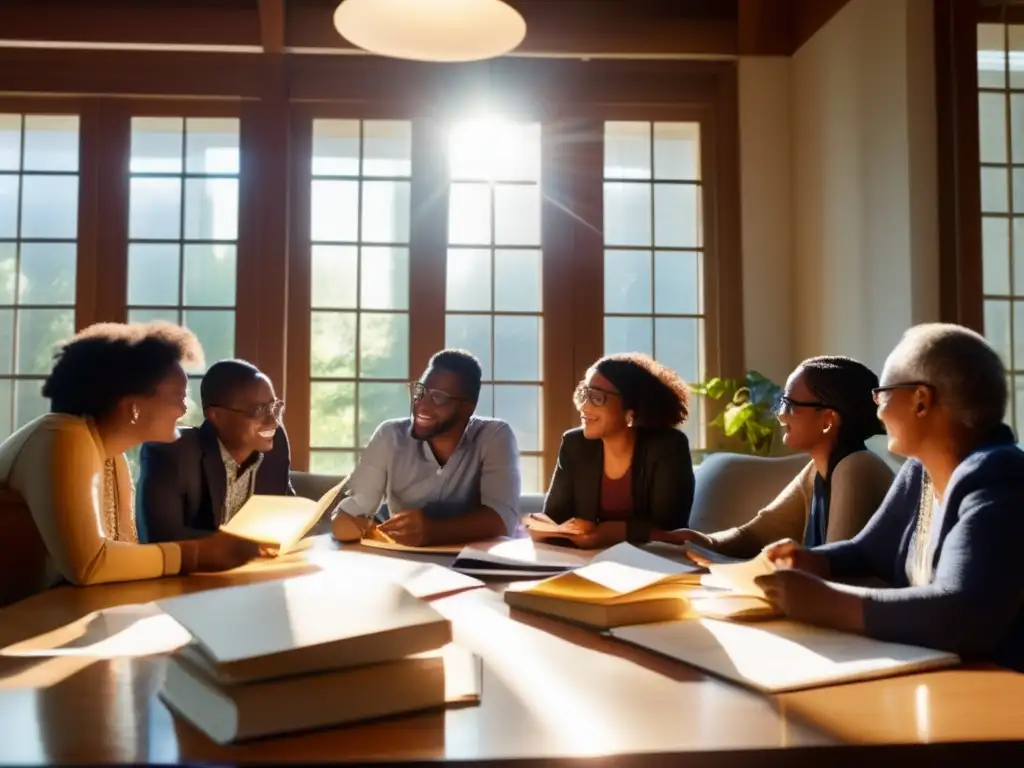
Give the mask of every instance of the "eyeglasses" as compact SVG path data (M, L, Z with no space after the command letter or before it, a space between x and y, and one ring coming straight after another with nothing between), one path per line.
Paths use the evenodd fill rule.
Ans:
M269 403L261 403L245 408L217 405L210 406L239 414L253 420L263 421L269 416L278 421L283 413L285 406L284 400L276 400Z
M780 415L787 415L792 414L795 408L812 408L816 410L822 410L830 407L826 404L819 401L801 401L790 398L782 394L776 407L776 413Z
M926 382L915 381L911 381L882 386L872 389L872 397L875 404L880 405L883 398L881 396L885 393L898 390L906 390L915 389L923 387L935 391L934 386Z
M574 391L573 398L574 403L578 408L585 403L589 403L596 407L603 407L607 402L608 396L617 396L621 397L620 393L595 387L589 386L581 382Z
M428 397L433 404L438 407L443 407L447 405L451 402L459 402L468 401L468 398L455 396L441 390L429 389L424 386L421 382L412 382L409 386L413 403L419 403L424 397Z

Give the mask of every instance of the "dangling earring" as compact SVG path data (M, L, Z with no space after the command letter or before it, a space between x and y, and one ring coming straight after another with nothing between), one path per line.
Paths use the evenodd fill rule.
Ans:
M134 426L137 424L139 416L139 410L137 405L133 405L131 411L130 424Z
M632 428L634 423L634 420L632 414L628 414L626 418L626 423L628 428Z

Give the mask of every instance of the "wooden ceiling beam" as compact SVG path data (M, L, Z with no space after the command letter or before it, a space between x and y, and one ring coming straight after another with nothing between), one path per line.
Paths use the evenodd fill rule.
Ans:
M281 54L284 50L285 40L286 6L285 0L258 0L260 35L261 44L265 53Z
M791 15L793 27L792 53L796 52L820 29L830 20L847 4L850 0L793 0Z
M144 3L129 5L104 5L100 3L56 4L43 0L32 2L0 1L0 39L36 42L77 43L117 43L133 45L190 45L220 47L258 47L261 42L260 17L251 6L227 4L181 7L174 4Z
M737 46L739 55L750 56L790 56L794 49L792 16L794 0L742 0L738 7L737 30Z

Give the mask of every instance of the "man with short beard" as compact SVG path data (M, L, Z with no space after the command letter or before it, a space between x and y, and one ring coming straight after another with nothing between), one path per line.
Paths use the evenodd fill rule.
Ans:
M387 518L378 529L398 543L409 546L456 544L514 534L519 524L519 500L521 485L517 444L511 427L504 421L474 415L481 388L482 372L479 362L469 352L446 349L433 355L421 379L411 384L412 416L386 421L378 427L346 484L345 494L332 517L334 538L347 539L354 519L358 528L366 531L385 501Z

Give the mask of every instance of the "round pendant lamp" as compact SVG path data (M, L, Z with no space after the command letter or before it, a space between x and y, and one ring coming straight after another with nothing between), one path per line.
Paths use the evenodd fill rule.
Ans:
M437 62L457 62L483 60L506 54L516 48L525 37L526 24L519 12L501 0L343 0L334 13L334 25L341 36L358 47L372 53L395 58Z

